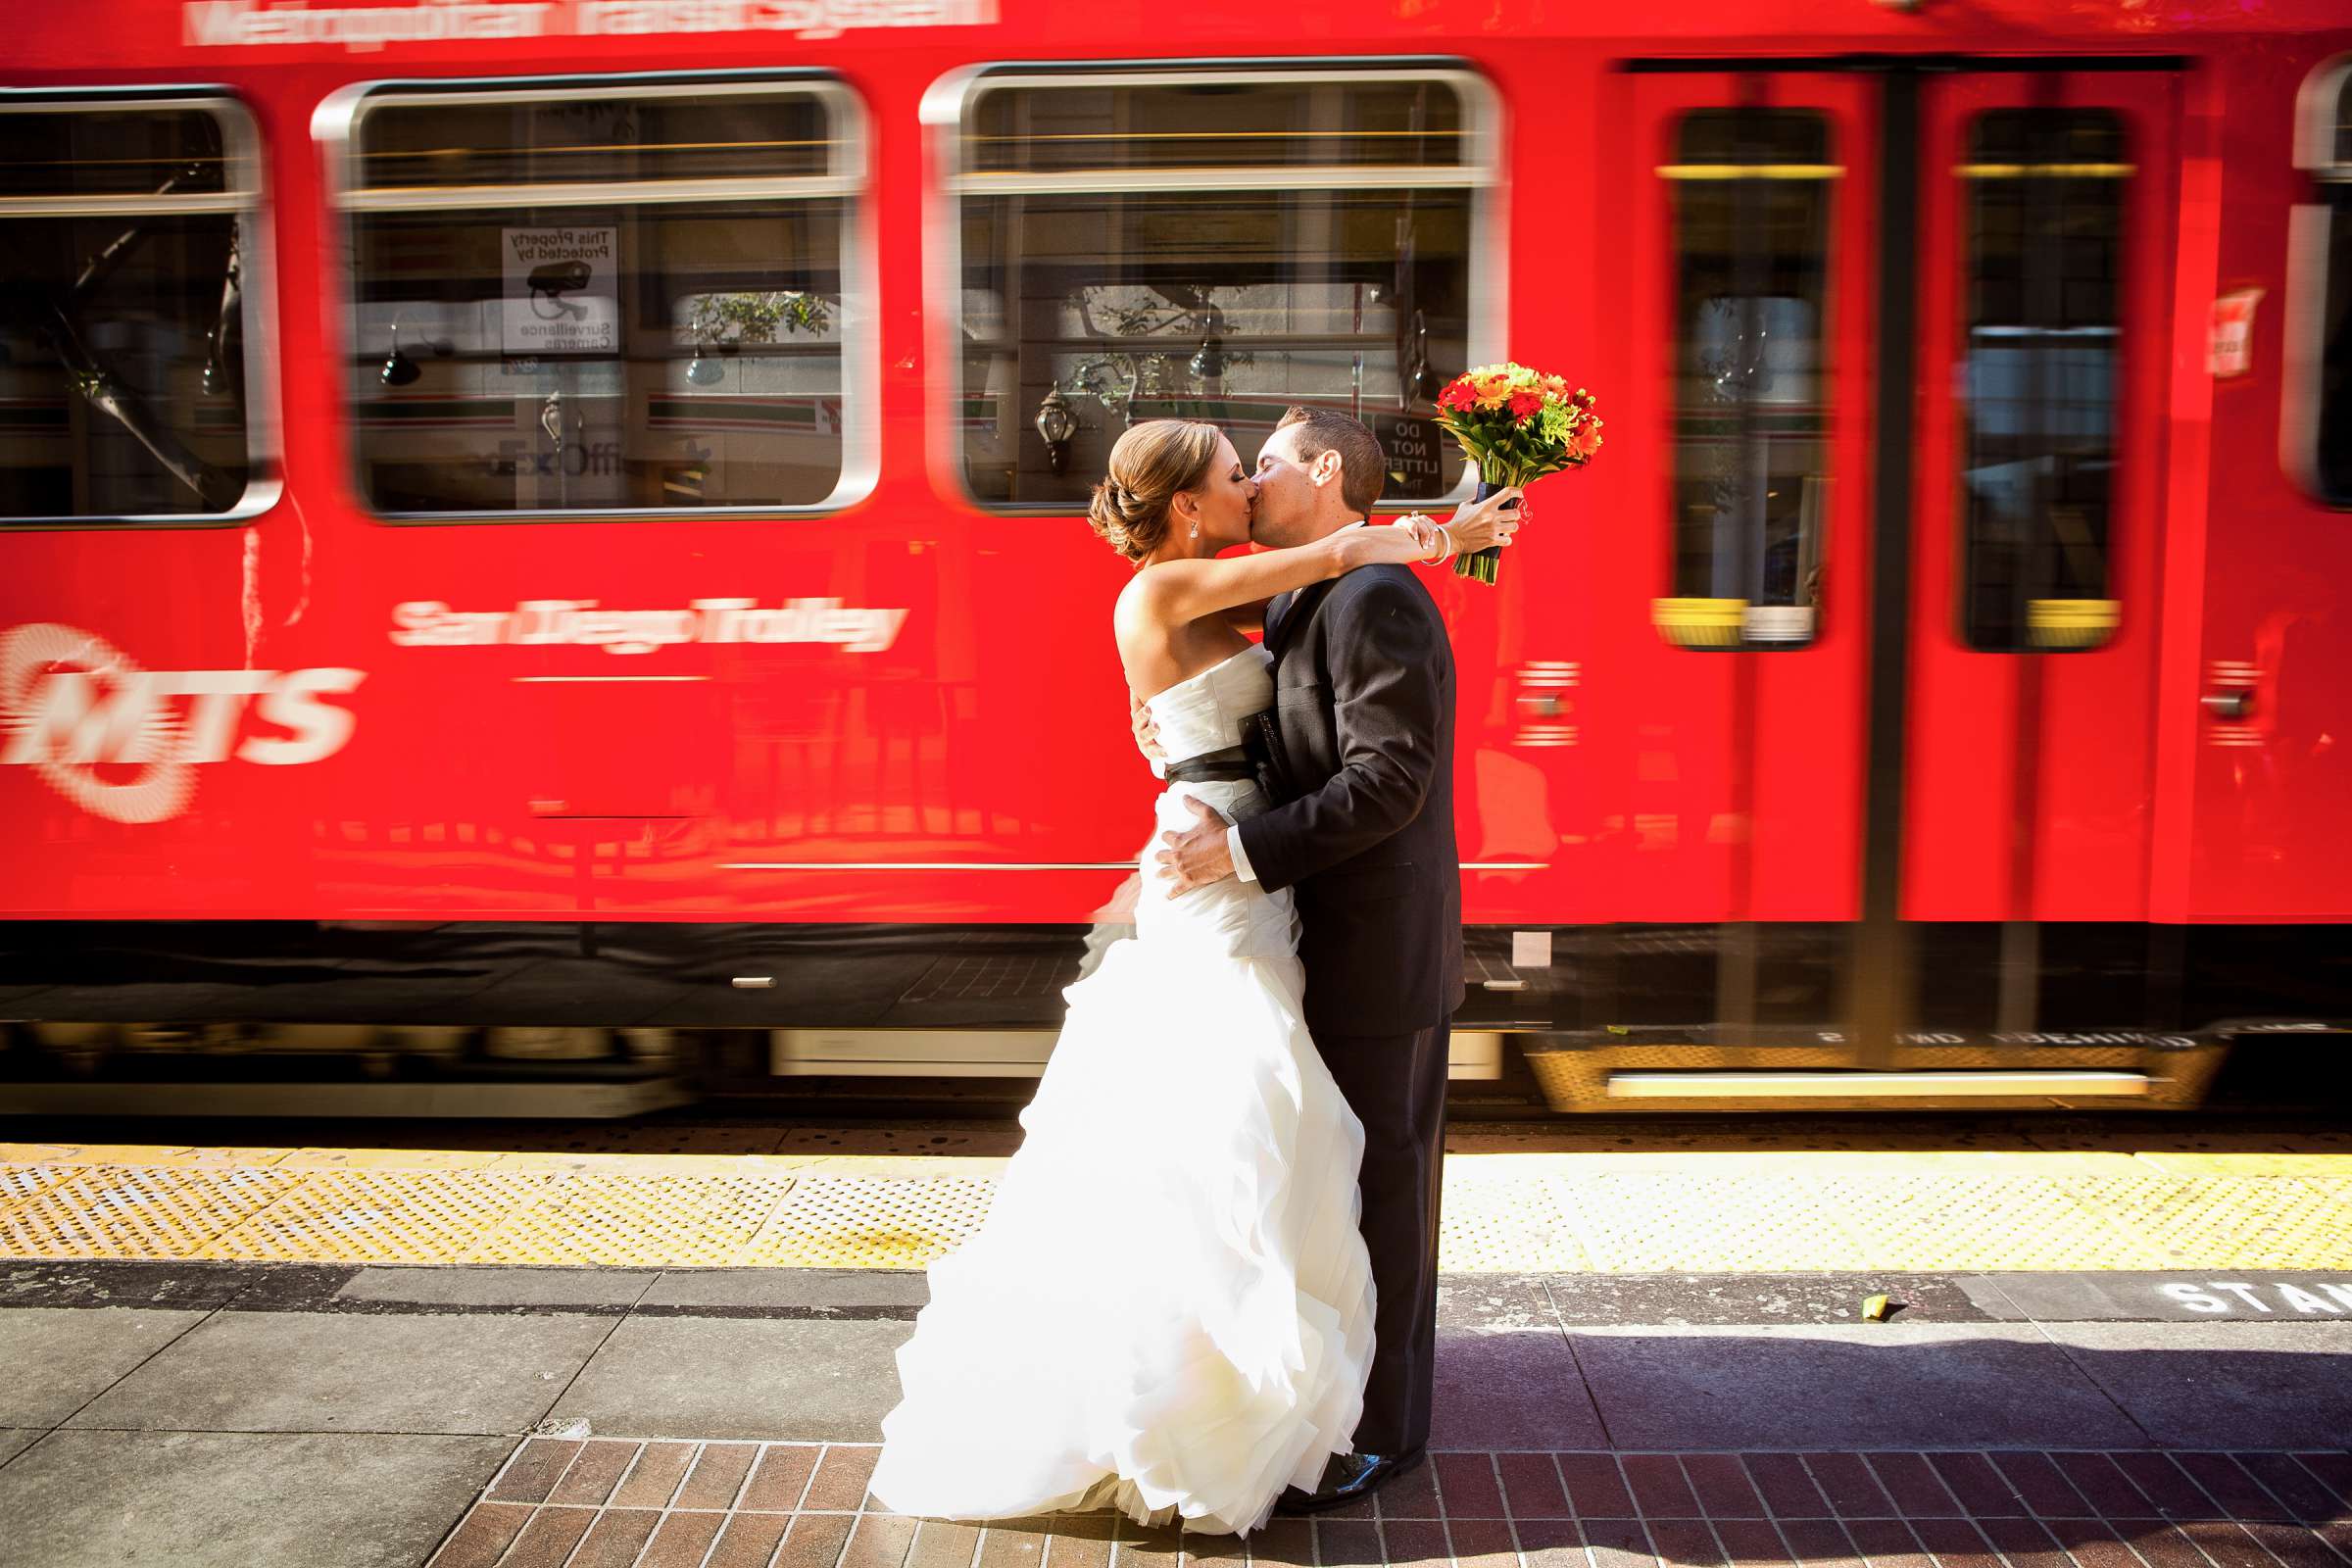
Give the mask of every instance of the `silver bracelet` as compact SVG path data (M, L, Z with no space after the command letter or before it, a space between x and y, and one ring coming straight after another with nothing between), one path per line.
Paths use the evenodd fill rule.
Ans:
M1438 530L1445 542L1445 550L1434 558L1424 557L1421 564L1434 565L1444 564L1459 552L1458 544L1443 524L1437 524ZM1415 518L1428 522L1435 521L1426 514L1415 512L1406 514L1399 522L1409 522Z

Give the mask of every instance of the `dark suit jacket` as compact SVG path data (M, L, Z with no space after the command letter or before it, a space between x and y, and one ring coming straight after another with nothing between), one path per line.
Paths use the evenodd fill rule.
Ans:
M1459 865L1451 793L1456 677L1444 622L1429 593L1405 565L1366 566L1277 600L1269 609L1267 642L1275 657L1277 721L1292 799L1241 824L1241 843L1256 878L1270 891L1293 887L1301 923L1308 1026L1319 1035L1395 1035L1440 1026L1463 1000Z

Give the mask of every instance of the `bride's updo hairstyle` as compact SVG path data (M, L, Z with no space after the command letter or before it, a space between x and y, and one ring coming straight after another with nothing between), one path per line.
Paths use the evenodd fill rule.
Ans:
M1175 493L1200 486L1215 456L1220 433L1214 425L1190 420L1158 419L1141 423L1124 432L1110 451L1105 478L1095 486L1088 512L1091 527L1126 559L1139 563L1161 543L1170 525L1170 507Z

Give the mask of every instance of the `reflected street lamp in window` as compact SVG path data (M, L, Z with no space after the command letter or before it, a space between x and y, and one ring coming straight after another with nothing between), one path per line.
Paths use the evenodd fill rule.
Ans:
M1189 368L1194 375L1205 381L1221 379L1226 372L1228 362L1223 350L1221 338L1212 333L1203 339L1200 347L1190 360Z
M394 388L407 386L416 381L421 374L420 368L401 350L398 337L399 327L396 321L392 326L390 348L378 370L378 379L384 386Z
M1040 404L1035 416L1035 427L1046 445L1051 471L1056 476L1063 474L1070 441L1077 429L1077 420L1056 384L1051 388Z

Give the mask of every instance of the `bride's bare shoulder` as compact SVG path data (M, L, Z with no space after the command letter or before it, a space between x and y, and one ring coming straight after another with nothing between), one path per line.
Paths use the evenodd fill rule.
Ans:
M1122 587L1113 607L1113 632L1122 657L1132 666L1140 660L1148 660L1152 651L1163 648L1167 640L1167 627L1163 616L1154 612L1152 588L1143 580L1152 572L1150 567L1137 571L1135 578Z
M1145 565L1136 570L1129 582L1122 587L1114 607L1114 619L1121 627L1152 625L1165 627L1168 622L1168 591L1173 584L1160 565Z

